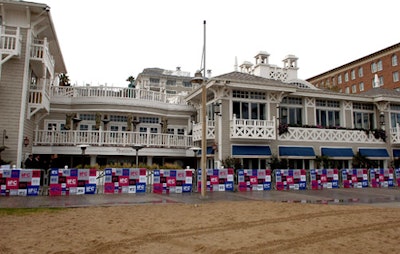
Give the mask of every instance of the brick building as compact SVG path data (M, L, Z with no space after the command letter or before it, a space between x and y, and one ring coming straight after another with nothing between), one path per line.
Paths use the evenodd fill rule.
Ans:
M398 62L400 55L400 43L398 43L381 50L348 63L310 78L306 80L317 87L329 89L343 93L352 94L364 92L376 87L380 87L388 89L400 90L400 82L399 78L400 66Z

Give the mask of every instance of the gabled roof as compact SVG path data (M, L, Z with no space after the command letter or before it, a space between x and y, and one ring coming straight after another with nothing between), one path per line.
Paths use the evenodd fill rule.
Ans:
M258 84L269 84L277 86L277 85L285 87L293 87L293 85L288 84L278 80L271 79L265 78L251 74L236 71L224 74L212 78L211 80L228 80L231 82L237 82L242 83L242 82Z

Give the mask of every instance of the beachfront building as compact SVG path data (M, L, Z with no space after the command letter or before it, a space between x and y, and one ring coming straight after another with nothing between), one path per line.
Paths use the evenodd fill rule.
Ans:
M261 52L255 56L255 65L247 61L242 64L239 70L211 78L207 82L207 158L208 167L220 167L228 157L239 159L242 168L269 168L279 162L279 167L310 169L324 167L351 168L355 166L388 167L398 155L399 137L400 93L394 90L375 88L364 94L345 94L318 88L306 81L297 79L297 57L290 55L284 58L282 68L268 63L269 53ZM186 98L195 105L200 114L201 91L199 88ZM196 144L202 140L201 123L195 123L193 130L193 140Z
M377 87L361 94L341 93L315 86L308 82L297 78L298 67L297 56L289 55L284 58L282 67L269 63L269 53L262 51L256 54L254 64L246 60L232 72L207 78L206 125L206 137L202 137L201 109L202 105L201 86L192 85L190 73L180 70L166 70L158 68L148 68L138 75L134 84L119 87L99 86L70 86L60 81L59 74L67 73L51 19L49 9L46 5L19 1L0 1L2 10L1 43L0 109L2 137L2 159L20 167L30 153L40 154L43 160L49 161L51 155L59 155L58 166L95 165L156 164L161 167L167 163L175 163L182 167L199 167L201 140L207 142L207 168L218 168L228 165L227 161L234 161L237 167L256 169L261 168L298 168L309 169L323 167L349 168L359 166L390 167L400 153L400 92Z
M11 163L19 166L32 150L35 138L35 130L42 123L44 118L50 113L51 104L50 99L52 86L58 83L58 74L67 72L50 13L50 9L47 5L20 1L7 1L1 0L0 5L0 52L1 56L0 67L0 129L2 136L0 151L2 163Z
M319 88L325 88L340 92L342 93L353 94L361 93L378 87L389 89L398 90L400 89L400 81L399 77L400 69L399 61L400 53L400 43L388 47L340 66L333 69L307 79L308 82Z

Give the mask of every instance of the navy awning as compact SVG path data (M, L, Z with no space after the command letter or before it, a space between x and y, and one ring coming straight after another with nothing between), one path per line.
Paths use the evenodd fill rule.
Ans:
M208 155L213 154L214 154L214 151L212 147L207 147L207 153ZM202 153L201 148L198 152L198 155L201 155Z
M393 157L395 158L399 158L400 156L400 149L393 149Z
M281 157L285 157L289 158L291 157L298 158L315 158L315 153L313 149L313 147L290 147L280 146L279 149L279 156Z
M257 146L233 145L232 148L232 156L271 156L271 150L269 146Z
M354 155L352 148L332 148L325 147L321 148L321 155L323 156L327 156L333 158L352 158Z
M387 158L389 157L389 153L388 153L387 149L383 148L359 148L359 152L361 156L364 156L368 158Z

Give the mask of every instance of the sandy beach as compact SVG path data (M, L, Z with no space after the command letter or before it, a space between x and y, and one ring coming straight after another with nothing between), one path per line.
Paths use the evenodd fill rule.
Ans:
M354 206L290 203L267 202L263 201L233 201L201 204L149 204L126 206L48 209L25 213L6 213L0 210L0 253L155 253L397 253L400 236L400 210L396 208L385 208L369 206Z

